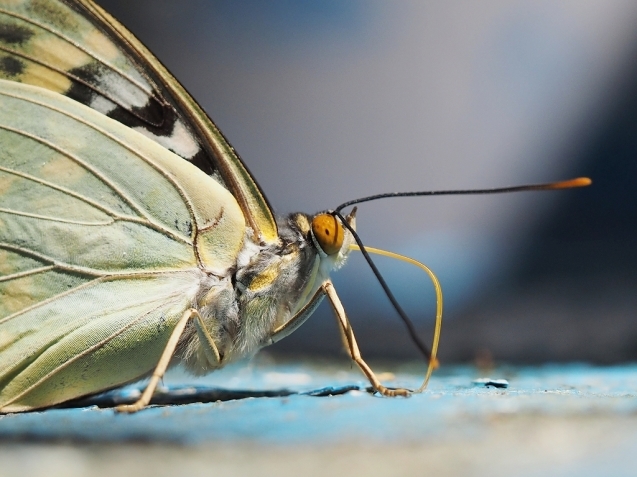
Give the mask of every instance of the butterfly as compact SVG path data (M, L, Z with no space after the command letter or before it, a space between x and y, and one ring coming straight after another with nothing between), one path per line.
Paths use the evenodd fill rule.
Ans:
M297 213L277 218L256 181L216 125L181 85L135 36L92 0L0 0L0 413L20 412L49 407L151 376L139 402L118 409L133 412L146 406L169 364L177 359L195 376L208 373L285 337L300 326L326 296L337 316L348 352L379 393L389 396L409 394L406 389L386 389L361 357L352 329L328 275L344 264L354 244L355 210L347 216L326 212L313 215Z

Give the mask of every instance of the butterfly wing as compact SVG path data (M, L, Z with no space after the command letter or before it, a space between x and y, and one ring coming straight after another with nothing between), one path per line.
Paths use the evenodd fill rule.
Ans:
M259 187L237 154L208 116L164 66L122 25L91 0L25 0L18 2L0 0L0 78L36 85L58 92L84 104L141 132L209 174L215 174L233 194L240 205L257 242L272 243L278 239L277 228L271 209Z
M0 289L0 412L18 411L50 405L112 387L140 378L154 367L178 318L194 304L204 271L224 277L234 265L247 229L242 211L231 193L199 169L137 132L97 112L63 96L38 87L0 80Z
M173 277L158 277L93 281L66 293L55 295L54 299L8 317L0 325L0 412L17 412L45 407L135 381L148 374L156 365L173 329L192 298L187 282L180 283Z

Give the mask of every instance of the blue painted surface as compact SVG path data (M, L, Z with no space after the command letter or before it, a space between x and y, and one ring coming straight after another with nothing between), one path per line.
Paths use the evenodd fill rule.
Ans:
M359 391L331 397L291 396L283 398L254 398L218 403L152 407L133 415L120 415L109 409L90 408L53 410L0 417L0 438L6 441L23 440L68 440L80 442L107 442L136 441L193 444L212 441L233 442L237 441L279 445L311 443L358 442L396 443L425 440L441 436L451 428L462 428L464 433L479 432L493 416L629 416L637 411L637 365L598 368L584 365L549 365L541 367L495 369L486 376L469 367L444 368L434 376L427 391L409 398L383 398ZM275 366L225 370L200 381L175 373L167 380L168 384L196 383L211 386L260 389L284 388L305 391L331 385L366 384L354 370L345 372L329 367L279 365ZM407 369L386 384L393 386L417 387L421 378ZM478 377L509 380L509 389L498 389L472 383Z

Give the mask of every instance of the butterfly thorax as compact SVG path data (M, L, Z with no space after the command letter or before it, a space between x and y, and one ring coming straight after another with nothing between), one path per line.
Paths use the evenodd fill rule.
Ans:
M238 359L250 356L263 347L276 341L276 330L284 328L289 321L296 319L299 312L314 298L319 288L331 272L345 263L349 250L349 240L335 253L328 255L323 251L312 230L313 217L302 213L294 213L278 219L279 242L273 245L259 246L253 243L247 233L243 251L238 256L236 268L231 276L210 280L204 284L196 305L219 351L221 362L210 364L202 350L202 345L194 331L190 332L185 345L184 360L188 368L199 375Z

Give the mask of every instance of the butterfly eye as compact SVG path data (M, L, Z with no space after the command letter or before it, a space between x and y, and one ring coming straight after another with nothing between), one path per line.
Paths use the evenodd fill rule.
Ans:
M341 224L336 217L330 214L319 214L314 217L312 221L312 231L322 250L328 255L333 255L339 252L342 246L344 238L344 232Z

